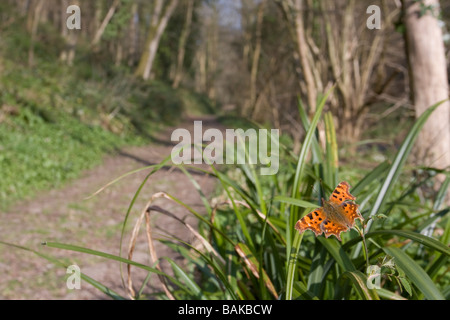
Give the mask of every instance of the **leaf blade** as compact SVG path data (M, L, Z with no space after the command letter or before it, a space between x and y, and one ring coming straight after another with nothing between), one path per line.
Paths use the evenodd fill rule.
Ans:
M398 248L392 247L387 247L382 249L386 252L385 253L395 258L395 264L402 269L408 278L424 295L427 299L432 300L445 300L443 295L435 285L427 273L411 258L402 250Z
M379 297L375 289L369 289L366 284L367 282L367 277L362 272L358 271L354 270L356 271L348 271L344 272L341 276L341 279L347 278L348 279L352 282L353 286L360 297L365 300L379 300Z
M409 132L397 153L392 164L382 185L368 217L370 217L378 213L383 206L385 202L389 197L392 189L410 152L421 129L429 117L434 110L446 100L443 100L428 108L417 120ZM373 222L372 220L367 223L366 230L369 230Z

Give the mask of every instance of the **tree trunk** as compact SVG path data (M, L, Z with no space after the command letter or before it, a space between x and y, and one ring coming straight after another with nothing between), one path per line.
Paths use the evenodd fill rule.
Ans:
M207 82L207 95L210 100L216 105L216 93L217 95L216 86L218 69L219 47L219 13L217 5L213 5L211 19L208 26L209 28L206 33L206 50Z
M183 68L185 52L187 40L189 36L191 27L193 10L194 6L194 0L188 0L187 4L186 19L179 41L178 50L177 61L173 84L172 83L173 88L178 88L182 78L183 72Z
M95 35L91 43L92 47L96 46L99 42L108 24L112 18L120 2L119 0L114 0L114 1L108 11L100 26L97 30Z
M34 10L33 10L29 12L29 23L31 35L30 45L28 53L28 64L31 69L34 65L34 46L37 34L37 31L41 15L42 7L43 9L44 1L42 0L38 0L35 6Z
M295 47L294 58L298 66L295 67L299 82L299 86L302 92L306 97L307 101L308 113L310 117L315 113L317 100L318 90L321 86L319 78L314 76L320 74L317 68L317 61L313 61L311 49L308 43L308 38L306 28L312 28L312 26L307 24L304 19L305 9L305 0L277 0L278 5L279 4L288 23L288 28L296 48Z
M295 14L295 29L297 37L297 43L300 62L304 75L307 91L307 96L309 111L310 117L315 113L316 105L317 94L317 90L310 64L308 60L308 54L309 48L306 39L304 26L303 11L303 0L295 0L294 8L296 13Z
M250 18L253 14L250 12L249 7L248 0L241 0L241 11L240 15L241 19L241 24L243 41L242 56L242 65L246 68L248 67L250 51L251 43L251 39Z
M143 54L142 55L137 69L135 73L136 76L141 76L145 80L149 79L153 64L159 44L162 35L173 12L178 4L178 0L171 0L166 9L162 17L161 18L162 1L156 1L155 8L153 16L152 21Z
M403 0L403 7L404 21L406 28L405 41L408 60L410 84L413 104L418 118L428 108L437 102L448 98L448 83L445 53L441 28L438 23L436 10L439 4L438 0L424 0L422 4L430 8L421 13L420 3L412 0ZM450 102L446 101L434 111L423 128L419 135L415 151L416 159L422 165L435 167L439 169L450 168ZM450 194L449 196L447 201L450 202Z
M198 60L198 71L196 74L196 91L198 92L205 93L206 91L207 82L206 67L206 48L207 47L203 46L198 51L196 57L197 62Z
M131 66L130 67L134 65L136 61L136 53L138 52L139 34L139 20L138 7L138 3L133 3L131 7L131 19L128 34L129 43L128 48L128 66Z

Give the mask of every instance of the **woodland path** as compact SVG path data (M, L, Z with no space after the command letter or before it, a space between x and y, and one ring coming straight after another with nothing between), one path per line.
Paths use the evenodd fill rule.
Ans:
M71 244L118 255L122 224L129 205L139 186L150 170L144 170L127 177L110 186L94 197L85 200L98 189L127 172L159 162L170 154L175 143L169 141L173 128L168 128L159 134L155 142L145 147L127 147L113 155L106 156L101 165L87 171L79 178L69 183L61 189L49 190L30 200L17 204L6 212L0 212L0 240L27 247L79 266L82 272L123 296L128 298L127 291L122 284L119 263L98 257L42 246L40 242L49 241ZM0 299L110 299L101 292L82 280L80 290L66 288L66 270L51 263L33 253L0 244ZM126 257L131 230L147 202L154 193L164 191L178 198L200 212L205 212L200 196L187 176L178 169L164 167L150 177L136 202L130 215L122 248L122 256ZM190 243L193 237L184 225L164 215L156 213L152 215L152 227L155 233L166 234L164 230ZM150 265L144 225L140 232L132 260ZM158 199L154 204L159 206L195 225L195 220L187 210L165 199ZM176 128L185 128L193 132L193 120L203 120L203 130L212 127L225 130L213 117L204 116L188 119ZM192 175L201 187L204 194L210 199L216 182L213 178L193 171ZM156 240L156 247L159 257L168 256L182 264L182 258ZM148 273L133 267L132 271L134 288L138 290ZM149 293L161 291L160 283L157 277L152 277L144 293ZM122 265L123 273L126 281L126 266Z

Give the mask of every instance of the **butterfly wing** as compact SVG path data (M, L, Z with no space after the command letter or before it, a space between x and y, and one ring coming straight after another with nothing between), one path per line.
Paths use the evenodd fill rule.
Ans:
M321 225L324 221L326 218L326 216L324 212L322 207L316 209L309 213L299 220L297 222L295 226L296 229L301 233L308 229L312 230L314 232L316 236L321 234L323 231L321 227Z
M363 219L358 210L358 205L352 201L357 199L349 192L350 186L347 182L340 182L331 195L329 201L335 204L333 207L333 212L327 217L327 221L324 221L323 227L326 237L333 233L340 241L340 232L345 231L354 226L355 220L359 218L362 222Z
M343 181L344 182L339 183L331 195L329 201L339 204L341 204L346 201L350 200L354 200L357 198L352 195L349 193L350 186L347 182Z
M341 211L345 217L348 226L351 228L353 227L355 223L355 219L359 219L362 221L364 220L360 214L358 208L358 204L356 204L352 202L344 202L341 206L342 210Z
M350 186L346 181L339 183L339 184L332 193L328 202L324 200L324 206L316 209L309 213L301 219L297 221L295 228L301 233L308 229L312 230L315 234L317 236L324 233L327 238L331 235L335 235L339 241L340 239L340 233L346 231L353 226L357 218L363 220L359 213L358 205L351 201L356 200L356 198L349 193Z
M344 231L344 232L348 230L347 226L331 220L330 219L326 219L321 226L321 227L324 232L324 233L327 238L331 235L335 235L339 241L341 241L340 234L340 233Z

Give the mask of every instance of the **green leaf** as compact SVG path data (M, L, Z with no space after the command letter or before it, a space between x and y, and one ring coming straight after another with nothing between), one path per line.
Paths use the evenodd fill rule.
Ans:
M395 258L395 264L404 271L405 274L411 281L423 294L427 299L432 300L444 300L444 297L437 287L435 285L427 273L411 258L403 251L401 249L393 247L387 247L382 249L389 255Z
M329 95L332 91L334 87L333 86L321 100L318 105L315 113L306 134L305 139L302 146L298 160L294 180L292 192L292 198L298 198L300 183L301 179L303 176L304 169L306 164L306 158L308 154L312 141L314 137L315 131L324 107L326 101Z
M375 180L378 179L383 176L384 172L389 168L389 164L386 160L385 162L383 162L371 171L364 177L353 187L351 189L351 193L356 196L367 186Z
M436 196L435 202L433 206L433 209L437 211L445 200L445 198L447 194L447 190L450 186L450 176L447 176L443 183L441 185Z
M383 288L379 288L381 289L376 289L376 291L379 297L384 299L395 300L407 300L407 299L393 292Z
M314 163L323 161L322 160L322 152L316 135L314 135L311 142L312 158ZM310 124L306 110L301 100L302 99L298 99L298 107L300 120L302 124L305 131L306 132L308 132L310 128Z
M340 280L340 287L344 287L344 282L343 284L345 278L349 279L352 283L353 286L361 299L366 300L379 300L379 297L375 289L368 289L367 284L366 286L367 280L367 276L359 271L346 271L341 275ZM341 290L336 290L339 291Z
M85 281L102 292L106 295L116 300L125 300L125 298L121 296L117 293L111 289L105 286L99 282L81 272L80 273L80 277ZM57 259L39 252L22 246L6 242L0 241L0 243L8 246L31 252L42 258L43 258L56 265L57 266L67 269L69 265L60 261Z
M369 217L374 215L381 210L385 202L389 197L392 189L396 182L412 148L419 133L428 118L435 109L446 100L443 100L430 107L418 118L409 132L397 153L379 192L374 204L370 212ZM372 221L369 221L366 227L367 232L370 229Z
M183 284L181 283L175 278L163 272L156 269L140 263L118 256L111 254L87 248L73 245L54 242L46 242L42 244L54 248L84 253L104 258L111 260L117 261L132 265L150 272L161 275L165 277L171 281L180 288L184 288Z
M291 206L290 215L288 221L286 255L288 260L287 263L288 267L286 289L286 299L291 300L293 291L292 292L295 275L297 256L303 236L294 231L294 238L292 241L292 229L298 217L298 206ZM334 87L333 86L319 102L309 128L308 128L305 139L302 146L298 160L295 173L292 191L292 198L298 199L299 193L300 182L303 177L303 175L306 165L306 158L313 140L316 128L326 101L329 95L332 91Z
M442 244L448 245L450 241L450 216L448 219L447 217L447 222L445 228L444 233L441 238L440 240Z
M398 278L401 283L403 287L408 293L411 297L412 295L412 289L410 284L408 280L404 277L398 277Z
M294 283L293 288L296 298L302 300L318 300L318 297L312 292L307 290L307 289L303 282L297 281L295 282Z
M327 255L327 250L322 246L320 242L316 241L315 244L314 257L312 261L309 276L308 275L307 289L313 293L313 294L318 295L321 289L324 284L324 275L326 274L325 269L325 259Z
M426 270L427 272L430 276L433 279L438 276L440 269L447 266L447 261L449 257L448 255L440 254L441 255L436 255L438 256L429 266Z
M80 273L81 278L88 283L106 295L110 297L115 300L125 300L125 298L121 296L117 293L111 289L105 286L101 283L97 281L82 273Z
M325 115L324 119L325 123L326 145L326 159L325 163L326 171L326 175L325 180L328 185L334 186L338 184L338 149L336 135L332 113L329 110Z
M286 203L291 205L300 207L305 208L316 208L318 207L317 204L302 200L289 197L285 196L275 196L273 200L274 201L276 201Z
M404 230L376 230L378 231L371 232L365 235L366 238L368 238L380 235L395 235L407 238L417 242L437 251L438 251L447 255L450 255L450 248L449 248L437 240L427 236L412 231Z
M339 244L337 240L333 239L327 239L323 237L317 237L317 238L328 251L330 254L335 260L345 271L349 271L351 272L356 271L356 269L352 262L350 258L344 250L342 246Z
M236 192L242 196L247 200L244 193L239 186L238 186L233 182L225 175L219 172L212 165L211 168L215 173L222 185L227 195L227 198L231 201L234 212L241 228L243 234L248 244L251 248L255 248L251 235L249 231L243 215L241 211L236 204L234 197L230 193L229 187L232 187ZM250 206L256 210L252 201L246 201Z
M169 262L173 269L174 273L180 281L181 282L185 284L184 290L192 293L194 299L201 299L203 300L207 298L203 295L201 288L171 259L166 257L165 259Z
M302 234L295 232L295 234L291 249L288 255L288 269L286 280L286 300L293 300L293 288L295 277L297 271L296 266L297 259L298 257L298 253L303 236L303 232Z
M209 202L205 195L204 194L199 184L198 183L192 176L187 169L183 167L185 166L179 166L178 168L186 175L193 185L194 187L198 192L203 204L209 215L211 215L211 212L212 210L209 204Z

